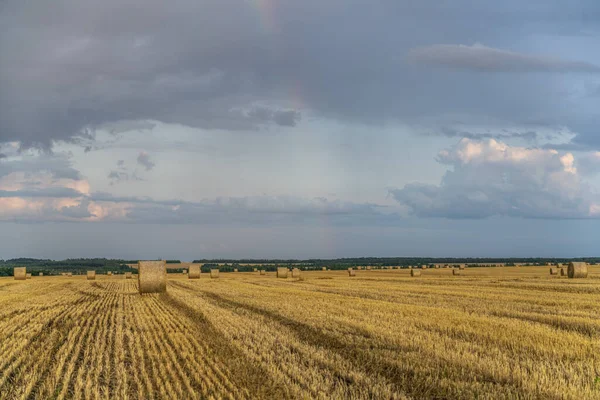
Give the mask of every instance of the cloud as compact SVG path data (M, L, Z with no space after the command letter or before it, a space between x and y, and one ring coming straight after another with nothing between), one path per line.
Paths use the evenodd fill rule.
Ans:
M590 218L600 216L600 198L586 185L577 169L575 157L570 153L562 154L555 150L547 149L529 149L522 147L513 147L492 139L479 141L463 138L456 146L442 151L438 154L437 161L450 167L439 185L430 185L417 183L405 185L402 189L391 190L392 196L400 203L408 207L415 215L423 217L470 218L484 218L497 215L504 216L535 218Z
M280 126L294 127L300 121L301 117L301 113L295 110L274 110L270 108L261 106L259 107L254 107L248 112L248 116L257 120L261 122L273 122Z
M71 206L65 206L60 209L59 214L63 216L68 218L79 219L83 219L97 216L90 212L89 209L90 204L89 200L82 200L79 204Z
M479 71L498 72L572 72L595 73L600 72L600 66L585 62L577 61L569 61L554 57L519 53L485 46L481 44L467 45L438 44L412 49L409 53L409 60L416 63L435 66L442 66Z
M0 190L0 198L34 198L38 197L47 198L78 198L83 196L84 194L72 188L64 187L47 187L45 188L38 188L15 190Z
M564 81L540 82L531 77L481 78L438 71L433 73L406 63L406 54L413 48L413 56L424 62L447 63L472 70L507 69L566 71L597 71L592 63L563 61L560 46L552 43L548 51L558 54L555 60L478 46L418 48L419 43L466 43L474 39L506 47L529 38L560 35L571 48L581 48L581 32L595 27L593 19L581 19L581 15L597 15L598 3L593 0L579 2L575 8L569 1L537 2L524 9L519 1L474 4L471 0L457 0L446 6L430 0L418 2L387 0L366 7L363 2L335 0L327 3L315 0L278 3L268 14L254 2L239 0L207 0L199 8L196 1L180 0L176 5L154 1L146 2L141 13L138 2L107 0L90 7L73 0L60 0L31 7L22 2L11 1L0 12L2 58L0 62L0 141L20 141L24 147L35 145L51 147L54 140L72 140L84 134L88 139L100 127L116 133L131 129L151 129L149 120L207 129L256 130L264 123L288 127L298 123L300 113L361 123L378 124L431 117L450 112L468 112L474 115L491 115L517 121L542 116L564 126L579 121L575 111L583 100L569 101L556 95ZM257 104L269 104L274 111L272 118L262 122L245 111ZM46 16L59 8L61 14L51 21ZM598 44L590 39L588 46Z
M151 161L150 156L149 154L144 151L141 151L138 156L137 159L137 163L141 165L148 171L152 170L156 165L155 162Z

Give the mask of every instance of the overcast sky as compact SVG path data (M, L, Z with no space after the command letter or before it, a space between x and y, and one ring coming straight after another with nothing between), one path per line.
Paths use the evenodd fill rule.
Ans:
M600 4L595 0L476 1L400 0L361 1L345 0L179 0L27 1L5 0L0 3L0 258L33 257L214 258L400 256L597 256L600 218Z

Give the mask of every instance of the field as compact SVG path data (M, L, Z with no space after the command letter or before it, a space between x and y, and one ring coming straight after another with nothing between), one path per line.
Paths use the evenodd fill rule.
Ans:
M208 273L193 281L180 274L170 274L167 294L138 295L136 279L125 280L123 276L97 276L94 282L83 277L35 277L26 281L0 278L0 398L88 398L121 399L136 398L328 399L479 398L600 399L600 267L593 266L589 279L569 279L549 275L547 267L467 268L461 276L452 276L450 269L423 270L423 276L411 278L406 270L359 271L351 279L345 271L303 272L301 279L276 279L274 273L222 273L219 279L208 279Z

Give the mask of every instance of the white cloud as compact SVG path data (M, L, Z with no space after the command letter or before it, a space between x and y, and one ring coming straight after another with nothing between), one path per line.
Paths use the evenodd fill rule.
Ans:
M400 189L392 190L392 194L397 201L406 206L417 216L427 217L468 218L483 218L495 215L538 218L587 218L600 216L600 200L581 177L576 167L576 159L572 153L561 153L552 149L533 149L511 146L493 139L482 141L463 139L455 146L439 152L437 161L450 166L439 185L409 184Z

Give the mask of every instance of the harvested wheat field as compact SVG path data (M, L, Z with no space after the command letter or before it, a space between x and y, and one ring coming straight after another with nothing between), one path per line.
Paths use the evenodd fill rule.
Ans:
M166 293L139 295L137 281L97 275L94 282L83 277L35 277L28 281L0 278L0 399L50 398L165 399L206 398L336 399L473 398L600 399L600 267L592 266L586 279L574 279L548 274L548 267L467 268L455 277L449 269L427 269L418 277L410 277L409 269L358 271L351 279L346 271L303 271L301 279L277 279L274 273L221 273L219 279L210 279L209 273L194 281L180 274L169 274Z

